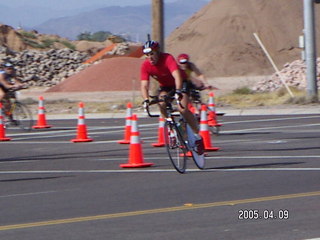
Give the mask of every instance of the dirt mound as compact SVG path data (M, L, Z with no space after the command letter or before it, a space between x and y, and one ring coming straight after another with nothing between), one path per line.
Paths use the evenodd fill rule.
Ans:
M203 71L210 77L248 76L249 75L268 75L275 72L252 34L257 33L280 69L286 63L301 58L301 51L298 47L298 37L302 34L303 24L303 1L299 0L240 0L217 0L211 2L189 19L172 33L167 40L166 50L176 55L182 52L190 54L192 60L196 62ZM320 4L315 4L316 12L316 17L320 19ZM317 30L317 39L320 39L320 26L318 23ZM318 48L318 55L320 52L320 48Z
M0 46L4 46L12 50L16 51L20 51L26 49L27 45L23 42L20 34L16 32L13 28L7 25L4 25L0 24Z
M103 91L124 91L139 90L140 86L140 67L143 59L128 57L113 57L115 58L105 59L100 62L100 63L92 65L79 73L72 76L66 79L59 84L47 90L47 92L80 92Z

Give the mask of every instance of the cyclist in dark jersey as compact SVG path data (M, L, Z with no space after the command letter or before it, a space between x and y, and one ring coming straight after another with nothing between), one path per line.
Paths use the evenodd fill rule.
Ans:
M179 111L185 119L195 133L196 139L195 143L197 146L199 154L203 153L203 142L201 137L199 134L199 127L198 123L193 114L189 111L188 107L189 98L187 94L183 91L183 79L186 79L187 76L179 68L177 63L172 55L168 53L164 53L160 51L160 47L158 42L154 41L147 41L143 47L143 52L147 59L142 63L141 68L141 90L142 96L144 100L144 105L149 104L149 85L151 77L158 81L160 86L159 91L159 97L166 95L173 90L175 93L175 98L180 100L182 107L178 106ZM160 110L163 117L165 117L166 113L164 104L160 104Z
M8 101L2 101L6 98L9 97L8 94L9 90L13 88L18 88L24 85L23 83L18 80L15 76L15 71L14 66L10 63L8 62L3 64L3 70L0 71L0 102L3 102L3 106L5 110L10 108L10 102Z

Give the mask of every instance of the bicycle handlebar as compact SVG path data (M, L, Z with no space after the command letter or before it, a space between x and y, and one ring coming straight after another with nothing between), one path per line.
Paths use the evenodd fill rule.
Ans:
M19 90L28 89L28 86L24 85L21 85L23 86L9 88L8 90L11 92L15 92Z
M151 114L149 107L150 106L156 104L160 102L164 102L164 100L158 98L158 96L149 96L154 100L151 100L149 104L147 104L145 109L149 117L160 117L160 115L158 114Z
M164 99L159 99L159 97L157 96L150 96L152 99L148 105L147 103L146 109L145 109L149 117L160 117L160 115L158 114L152 114L150 111L149 106L162 102L165 102L167 106L168 107L169 107L171 112L175 111L172 108L171 101L175 99L175 97L173 96L166 95L165 94ZM177 99L177 104L181 107L182 107L181 103ZM181 114L171 114L171 116L178 116Z

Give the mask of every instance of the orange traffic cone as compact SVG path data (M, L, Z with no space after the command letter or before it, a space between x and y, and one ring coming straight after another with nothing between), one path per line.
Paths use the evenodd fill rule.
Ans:
M207 112L207 108L206 105L202 105L201 108L200 128L199 134L202 136L204 144L205 150L206 151L216 151L220 149L221 148L215 147L214 148L211 144L211 140L210 135L208 128Z
M51 125L47 125L45 114L44 99L41 95L39 98L38 114L38 118L37 125L35 125L31 128L36 129L49 128L53 127Z
M77 126L77 135L76 139L72 139L71 141L76 143L77 142L90 142L94 140L92 139L87 137L87 128L85 124L85 123L84 104L81 101L79 104L79 105L78 125Z
M125 124L125 128L124 139L119 141L118 142L118 143L123 144L130 144L131 127L132 111L132 104L129 102L127 105L126 120Z
M195 115L196 113L196 108L190 103L189 102L188 107L189 111L193 114Z
M137 120L137 115L134 114L132 117L132 124L130 142L129 162L130 163L124 164L120 164L120 167L125 168L148 167L153 165L153 163L144 163L143 153L140 138L140 134L138 129Z
M188 157L192 157L192 153L193 152L189 151L185 153L181 153L180 156L183 157L184 155Z
M3 122L3 113L2 108L2 104L0 101L0 141L10 141L11 139L12 138L7 138L5 132L5 128Z
M222 126L222 124L218 123L217 118L216 110L214 100L214 93L212 92L210 92L209 96L208 111L209 109L208 118L208 124L209 126L213 126L217 127L218 126Z
M153 143L152 146L157 147L161 147L165 146L164 137L164 127L165 123L164 118L160 117L159 119L158 136L158 141L157 143Z

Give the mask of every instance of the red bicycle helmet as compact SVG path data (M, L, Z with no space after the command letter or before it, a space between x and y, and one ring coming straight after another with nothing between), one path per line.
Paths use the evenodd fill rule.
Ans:
M180 63L185 63L189 61L189 55L184 53L182 55L181 53L178 57L179 64Z

